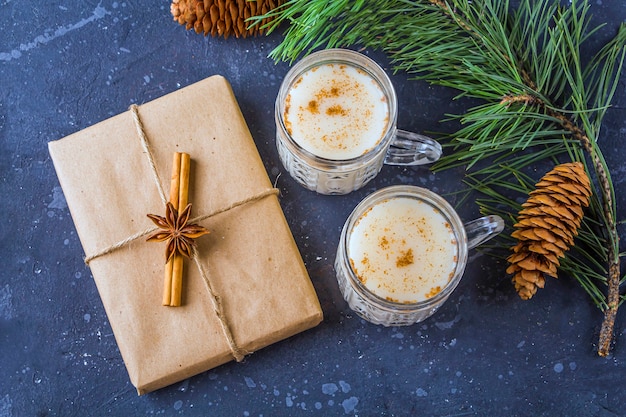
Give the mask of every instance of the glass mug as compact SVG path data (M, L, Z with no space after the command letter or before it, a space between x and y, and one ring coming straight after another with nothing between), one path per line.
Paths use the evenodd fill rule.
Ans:
M400 185L388 187L374 192L359 203L345 222L341 235L335 262L335 267L338 283L343 296L352 310L369 322L386 326L397 326L410 325L424 320L436 312L457 286L465 269L469 250L495 236L503 230L504 224L500 216L486 216L463 224L454 209L441 196L420 187Z
M328 49L311 54L294 65L283 80L275 103L276 143L280 159L285 168L296 181L305 187L321 194L346 194L360 188L377 175L384 163L392 165L419 165L434 162L441 156L442 149L439 143L425 136L397 129L397 97L391 81L382 68L365 55L346 49Z

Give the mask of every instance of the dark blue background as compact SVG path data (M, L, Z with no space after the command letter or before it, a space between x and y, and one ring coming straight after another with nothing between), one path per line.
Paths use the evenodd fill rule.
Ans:
M618 314L615 349L609 358L599 358L595 352L601 314L577 283L566 277L553 280L530 301L520 301L504 271L504 263L479 251L473 251L463 281L445 306L425 323L403 328L384 328L365 323L350 312L337 289L332 264L341 226L353 207L368 193L391 184L417 184L445 194L460 187L461 169L434 174L423 168L384 167L380 175L364 189L347 196L324 197L302 189L282 170L274 144L273 102L289 65L272 61L266 57L282 36L227 40L201 37L173 22L167 1L123 0L44 1L2 0L0 4L0 191L3 216L0 227L0 416L171 415L202 416L348 415L519 416L626 416L626 357L624 311ZM231 83L270 176L281 191L281 203L324 309L325 321L316 328L252 354L243 363L228 364L139 398L129 380L75 231L46 144L124 111L133 103L144 103L214 74L224 75ZM443 131L452 128L439 122L447 113L461 113L470 103L452 99L455 92L408 79L402 74L393 75L400 102L399 127L416 131ZM626 74L622 76L614 103L605 120L601 140L615 182L620 219L625 217ZM620 0L592 0L593 24L608 23L587 44L591 52L611 38L626 15L626 4ZM478 216L475 205L468 203L458 208L464 221ZM388 69L387 59L376 52L364 51Z

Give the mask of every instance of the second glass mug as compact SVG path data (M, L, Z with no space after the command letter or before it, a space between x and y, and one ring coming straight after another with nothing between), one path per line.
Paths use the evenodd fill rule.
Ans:
M372 323L387 326L400 326L411 325L422 321L434 314L445 302L460 282L468 260L468 251L499 234L504 228L503 219L496 215L485 216L466 223L462 222L457 213L443 197L429 190L420 187L405 185L398 185L381 189L369 195L358 204L346 221L342 230L335 261L336 276L341 293L351 309L364 319ZM416 248L409 258L395 256L403 254L399 249L403 247ZM438 278L432 281L428 270L437 271ZM434 290L430 287L434 282L441 284ZM411 267L417 268L404 272L400 271ZM388 294L393 294L396 299L391 298Z
M397 129L397 97L390 79L383 69L371 59L360 53L344 49L328 49L311 54L294 65L283 80L275 103L276 143L281 162L292 177L304 187L322 194L347 194L362 187L377 175L384 164L395 165L420 165L435 162L441 155L441 145L434 140L419 134ZM297 117L287 120L288 114L296 105L293 95L297 86L302 84L303 77L316 72L323 73L325 67L343 71L352 69L352 75L347 75L350 83L357 83L357 78L361 80L360 89L383 95L378 104L382 102L386 110L384 116L379 117L381 127L375 138L358 138L357 131L362 130L363 125L375 119L370 113L365 113L367 105L378 105L367 101L361 90L346 100L353 100L353 107L359 115L349 114L349 106L340 101L331 101L326 109L321 108L321 95L328 97L342 89L332 85L347 85L345 79L341 82L332 78L320 81L317 87L306 87L312 89L310 99L305 97L300 107L307 107L310 114L316 113L317 119L308 120L309 130L319 130L319 125L336 122L330 120L339 115L350 118L348 125L344 125L342 134L357 137L357 141L370 141L371 145L357 155L341 154L330 155L315 151L306 143L308 139L292 135ZM342 145L345 149L353 146L347 141ZM336 141L336 138L330 137L327 141Z

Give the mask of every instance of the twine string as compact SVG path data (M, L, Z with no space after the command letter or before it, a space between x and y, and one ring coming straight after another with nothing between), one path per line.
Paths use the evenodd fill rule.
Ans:
M153 177L163 205L166 205L168 200L158 172L154 158L144 127L143 123L139 116L138 107L136 104L132 104L129 109L133 118L134 124L142 146L147 157Z
M278 195L280 190L273 188L262 191L256 194L241 200L235 202L225 207L217 209L212 212L192 218L187 222L190 224L197 223L202 221L208 219L246 204L260 200L271 195ZM158 226L152 226L134 234L122 240L100 250L84 258L84 262L88 264L94 259L98 258L111 253L127 245L158 230Z
M221 297L214 292L205 266L201 263L195 247L192 252L192 258L202 278L210 297L214 311L217 317L234 359L238 362L242 361L246 354L250 353L239 347L235 340L228 320L224 313L224 309ZM130 109L141 145L147 157L153 178L164 206L167 200L148 139L142 122L139 116L137 104L132 104ZM191 219L190 224L202 221L246 204L260 200L271 195L278 195L279 191L275 188L271 188L230 204L206 214ZM135 241L156 231L159 227L152 227L136 233L122 240L85 257L84 262L88 265L92 260L111 253L128 245Z
M221 301L221 297L214 293L207 273L204 267L200 261L194 247L192 258L198 269L208 291L211 295L210 299L214 310L230 348L232 354L237 362L241 362L244 358L246 354L250 353L240 348L236 342L233 335L227 319L224 313L223 305Z

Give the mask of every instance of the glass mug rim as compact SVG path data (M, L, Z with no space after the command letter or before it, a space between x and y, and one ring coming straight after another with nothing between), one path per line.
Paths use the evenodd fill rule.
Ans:
M353 210L345 222L341 233L339 249L343 258L343 268L354 291L365 300L375 303L377 308L383 309L392 312L399 312L426 309L432 306L437 306L448 298L458 285L464 272L468 257L467 234L463 223L454 208L441 196L425 188L409 185L395 185L378 190L364 198ZM356 275L351 265L348 250L349 235L358 221L367 210L382 202L399 197L423 201L435 208L451 223L457 246L457 260L454 270L454 274L445 286L437 294L430 298L412 303L404 303L391 301L379 296L367 288Z
M281 84L275 103L275 116L277 127L285 135L283 143L294 153L329 170L350 171L365 164L371 160L386 152L393 138L397 121L397 96L390 78L380 65L372 59L361 53L352 50L340 48L330 48L311 53L299 61L288 71ZM364 153L355 157L343 159L335 159L319 156L305 149L289 133L284 122L284 105L287 94L298 79L298 77L311 69L332 63L349 65L365 72L377 83L385 95L388 105L388 118L383 135L375 146Z

